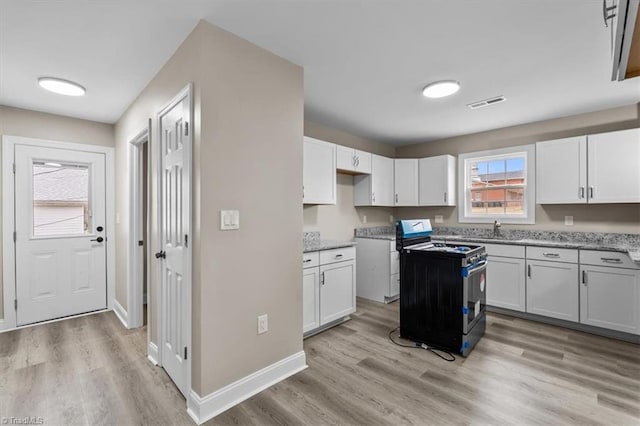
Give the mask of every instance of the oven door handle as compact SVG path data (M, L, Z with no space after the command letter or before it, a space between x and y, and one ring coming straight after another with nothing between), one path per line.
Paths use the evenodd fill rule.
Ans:
M483 270L487 268L488 260L484 260L475 264L471 266L473 267L466 267L462 268L462 274L463 278L466 278L472 273L478 272Z

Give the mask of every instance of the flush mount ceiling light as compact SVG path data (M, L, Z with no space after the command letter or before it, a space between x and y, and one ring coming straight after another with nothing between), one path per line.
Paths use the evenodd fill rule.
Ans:
M451 80L444 80L428 84L423 90L423 96L431 98L439 98L449 96L455 93L460 89L460 85L457 81Z
M62 79L51 77L42 77L38 79L39 85L43 88L52 92L59 94L70 96L82 96L86 93L86 89L80 85L74 82Z

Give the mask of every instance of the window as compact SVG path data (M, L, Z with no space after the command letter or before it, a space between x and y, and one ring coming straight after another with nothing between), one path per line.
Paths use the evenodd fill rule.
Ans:
M51 162L35 162L32 169L33 181L33 236L41 237L65 235L81 235L87 233L89 228L89 170L87 166L79 165L63 165Z
M468 223L488 223L497 220L506 223L524 223L533 224L535 212L535 181L534 177L535 163L535 156L534 145L526 145L517 147L488 151L464 154L459 155L459 222Z

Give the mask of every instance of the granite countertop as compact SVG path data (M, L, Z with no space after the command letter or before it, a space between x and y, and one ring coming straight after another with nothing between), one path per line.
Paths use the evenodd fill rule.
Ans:
M303 253L309 252L325 250L355 246L357 242L351 241L345 241L325 240L320 238L320 232L303 232Z
M355 246L358 243L351 241L344 241L326 240L318 240L310 242L305 241L303 247L303 253L309 252L325 250Z
M505 244L575 249L608 251L626 253L630 256L633 261L640 263L640 234L632 234L589 232L554 231L519 229L500 229L497 237L492 236L493 228L452 227L440 226L435 228L431 236L433 240L478 242L488 244ZM376 227L360 228L355 229L355 237L376 239L395 240L395 226L377 226Z
M432 235L432 239L436 240L453 241L462 241L477 242L489 244L504 244L534 246L575 249L609 251L627 253L635 262L640 262L640 247L632 245L623 241L597 242L563 241L525 238L519 239L512 239L497 237L484 237L456 235Z

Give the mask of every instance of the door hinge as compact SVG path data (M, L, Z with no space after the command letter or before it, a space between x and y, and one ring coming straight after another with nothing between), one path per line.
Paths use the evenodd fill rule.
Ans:
M185 136L188 136L189 134L189 122L185 122Z
M13 174L17 173L16 172L16 165L17 164L13 163Z
M185 345L184 350L184 360L187 360L187 348Z
M184 238L185 240L185 247L188 247L188 234L185 234Z
M17 312L18 303L17 299L14 299L14 308Z
M15 243L17 239L17 235L16 231L13 231L13 239L14 243Z

